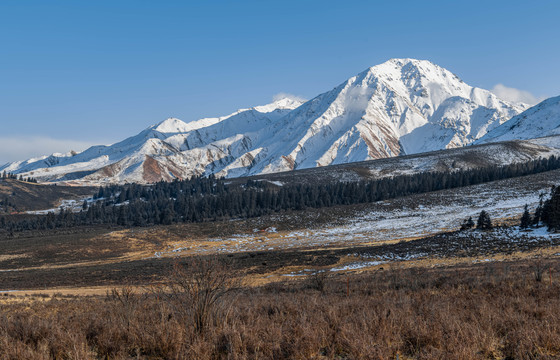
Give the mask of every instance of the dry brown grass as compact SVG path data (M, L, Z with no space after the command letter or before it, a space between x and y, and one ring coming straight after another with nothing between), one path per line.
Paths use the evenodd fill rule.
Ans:
M180 304L188 308L194 303L188 286L180 302L156 292L140 292L131 288L117 289L106 297L71 297L51 296L41 301L6 302L0 306L0 359L160 359L395 359L398 355L400 359L548 359L560 357L560 283L558 279L560 262L543 259L512 262L435 269L417 268L402 269L394 268L356 275L335 275L322 277L318 287L315 279L270 284L262 287L236 289L226 285L227 291L220 291L220 303L228 310L213 312L203 328L198 327L196 317L186 316ZM535 267L552 269L543 274L542 281L535 281ZM230 281L222 277L224 268L219 268L213 275L219 284ZM174 274L185 279L196 279L188 269ZM193 290L196 295L203 286Z

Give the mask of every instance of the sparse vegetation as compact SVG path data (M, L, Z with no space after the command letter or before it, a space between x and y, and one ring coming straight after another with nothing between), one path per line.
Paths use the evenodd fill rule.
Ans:
M20 181L33 183L37 183L37 181L35 178L31 177L24 177L21 175L18 176L15 174L4 171L3 172L0 177L1 180L10 179L18 180Z
M196 333L203 333L211 323L217 323L223 321L229 308L227 304L223 301L225 297L240 287L242 281L238 273L236 278L223 259L213 257L207 258L194 257L188 259L184 264L176 263L173 272L164 286L157 287L157 297L167 299L169 304L175 309L175 313L179 315L182 322L187 326L193 326Z
M315 269L311 275L309 275L308 280L310 287L311 288L323 293L325 292L330 275L328 271L323 269Z
M13 295L5 297L0 308L0 357L6 359L24 358L135 359L185 358L208 359L246 358L305 359L317 358L340 359L407 358L422 359L445 358L492 359L556 358L560 355L560 317L557 310L560 305L557 261L546 260L546 266L554 269L555 278L552 283L534 281L530 264L522 262L442 269L397 269L350 276L348 297L346 277L337 277L330 280L321 294L300 281L278 283L256 288L245 288L242 293L227 293L220 299L231 308L228 314L217 321L210 321L203 332L197 331L195 319L185 320L180 309L172 305L168 299L151 292L133 294L127 290L118 290L108 297L70 298L55 296L48 298L17 298Z
M538 258L536 259L535 259L531 267L533 271L534 279L537 282L542 282L543 278L543 276L548 269L549 269L549 265L544 263L542 259Z
M58 186L37 184L33 182L20 181L12 177L2 178L0 175L0 216L0 221L10 219L17 222L34 217L30 215L25 216L21 215L22 212L34 210L40 210L58 207L62 199L75 199L87 197L91 197L97 189L90 187L76 187L57 185ZM0 228L5 228L1 224ZM19 214L14 216L15 213Z

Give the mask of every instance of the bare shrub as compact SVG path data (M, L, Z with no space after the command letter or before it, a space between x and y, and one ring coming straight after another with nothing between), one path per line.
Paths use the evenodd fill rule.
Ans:
M234 276L228 264L215 258L202 258L196 257L183 264L175 264L173 271L168 282L165 296L170 299L177 313L181 315L186 322L191 324L197 333L203 332L209 324L220 316L227 316L228 305L224 300L225 296L241 286L241 278Z
M322 293L325 293L326 287L329 277L329 272L325 270L315 270L308 278L308 283L310 288L314 289Z
M544 273L550 268L540 259L536 259L538 260L535 260L532 266L534 278L536 282L542 282Z
M125 327L127 331L130 331L131 323L135 317L140 301L139 296L136 294L131 286L124 286L120 289L113 288L110 292L107 293L107 299L111 301L117 308L115 312L119 317Z

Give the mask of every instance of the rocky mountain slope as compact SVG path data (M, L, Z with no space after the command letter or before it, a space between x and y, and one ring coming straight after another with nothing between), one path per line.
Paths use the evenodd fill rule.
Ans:
M464 146L473 142L528 107L523 104L514 104L501 100L489 91L469 86L452 73L428 61L409 59L392 59L382 64L372 67L349 79L333 89L304 103L286 98L268 105L239 111L224 117L197 120L186 123L176 119L168 119L145 130L137 135L110 146L96 146L78 154L60 154L9 164L0 169L35 177L43 181L76 181L81 183L130 182L150 182L212 173L219 176L234 177L269 173L390 157Z

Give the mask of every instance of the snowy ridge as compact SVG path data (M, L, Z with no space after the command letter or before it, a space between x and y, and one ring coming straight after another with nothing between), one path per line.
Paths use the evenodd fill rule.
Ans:
M267 105L241 110L227 116L186 122L171 118L147 128L137 135L110 146L96 146L78 154L56 155L9 164L0 169L37 178L42 181L78 181L82 183L147 182L212 174L228 177L246 176L390 157L464 146L472 143L528 107L523 104L512 104L499 99L489 91L469 86L452 73L428 61L409 59L392 59L382 64L372 67L349 79L333 89L304 103L294 99L284 98Z
M476 142L478 143L485 143L512 140L522 140L555 135L560 135L560 96L547 99L513 118L504 124L490 132Z
M221 149L216 143L204 145L200 148L195 147L204 142L201 133L207 138L217 139L222 136L237 138L240 127L253 128L255 124L267 124L283 116L297 106L301 105L301 101L285 98L263 106L239 110L227 116L215 118L206 118L186 123L176 118L170 118L149 127L138 134L110 146L94 146L80 153L56 154L11 163L0 167L0 171L4 171L33 176L42 181L55 182L80 180L80 183L113 183L136 182L143 183L164 180L168 181L177 178L185 178L205 173L205 167L196 163L207 165L209 160L221 158L231 144L223 145Z

